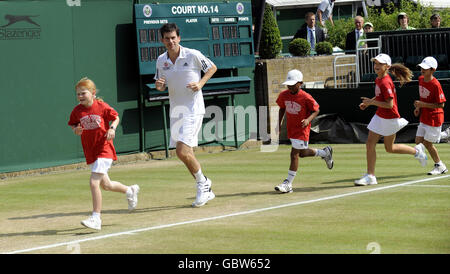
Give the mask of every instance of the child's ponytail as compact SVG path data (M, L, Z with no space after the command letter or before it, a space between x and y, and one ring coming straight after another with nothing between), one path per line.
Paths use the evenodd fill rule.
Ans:
M410 82L412 78L413 74L410 69L403 65L399 63L395 63L390 66L389 71L390 72L400 81L400 86L402 86L406 83Z

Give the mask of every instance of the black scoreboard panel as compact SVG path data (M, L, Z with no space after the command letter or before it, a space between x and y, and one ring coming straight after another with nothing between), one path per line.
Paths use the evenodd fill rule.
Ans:
M135 5L140 75L155 74L156 61L159 55L165 52L165 47L160 41L159 28L166 23L176 23L180 29L181 42L182 46L199 50L214 62L219 69L230 69L254 66L254 60L252 28L251 1L245 2L211 3L171 4L139 4Z

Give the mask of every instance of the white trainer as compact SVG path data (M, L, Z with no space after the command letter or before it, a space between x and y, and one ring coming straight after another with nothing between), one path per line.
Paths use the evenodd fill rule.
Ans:
M81 224L86 227L89 228L97 230L101 230L101 219L97 218L96 218L91 215L88 219L81 221Z
M374 175L366 174L361 178L359 179L354 181L355 186L361 186L372 185L376 185L377 183L376 177Z
M448 170L445 165L446 164L438 165L440 164L435 164L433 169L429 172L428 171L428 175L435 175L444 174L448 172Z
M291 193L293 192L292 185L286 178L281 184L276 186L274 189L282 193Z
M209 201L215 198L215 194L212 191L211 187L212 183L210 179L208 177L207 180L203 183L201 183L197 182L197 191L196 200L192 204L193 207L199 207L203 206Z
M427 156L426 154L424 145L421 143L417 145L416 144L415 148L417 152L415 156L414 156L420 163L424 168L427 164Z
M328 146L323 149L323 150L328 154L324 157L321 158L325 161L328 168L328 169L332 169L334 164L332 156L333 152L333 150L331 146Z
M450 127L448 127L444 132L443 130L440 134L440 137L441 141L439 142L450 142Z
M132 192L129 196L127 193L128 209L129 211L133 211L136 207L138 202L138 198L137 196L139 192L140 188L138 185L132 185L130 187L132 191Z

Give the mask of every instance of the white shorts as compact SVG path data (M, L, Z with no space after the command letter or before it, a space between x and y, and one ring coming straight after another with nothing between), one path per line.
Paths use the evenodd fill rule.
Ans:
M179 118L170 117L170 121L171 136L170 141L170 147L176 147L176 142L182 142L190 147L194 147L198 146L198 135L201 129L203 121L203 114L189 114Z
M298 150L307 149L308 147L308 141L301 140L297 139L290 139L292 146L295 149L300 149Z
M424 137L424 141L425 140L432 143L438 143L440 142L440 138L441 130L442 126L437 127L433 127L422 123L420 123L417 130L416 136L419 137Z
M396 133L408 124L407 120L403 118L399 118L387 119L382 118L375 114L372 118L367 128L371 131L382 136L390 136Z
M110 168L112 164L113 160L108 158L99 158L92 164L90 164L91 170L91 172L104 174L108 174L107 173Z

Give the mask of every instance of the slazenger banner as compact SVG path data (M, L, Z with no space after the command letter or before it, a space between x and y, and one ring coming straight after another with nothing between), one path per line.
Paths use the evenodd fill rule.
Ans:
M41 32L41 28L39 24L37 19L40 15L18 15L6 14L3 21L4 22L0 21L0 40L6 40L29 39L40 39Z

